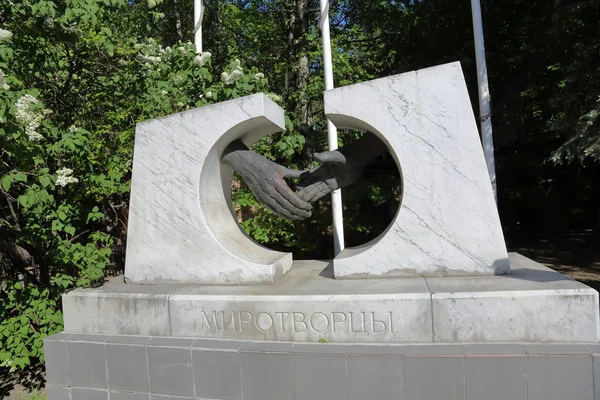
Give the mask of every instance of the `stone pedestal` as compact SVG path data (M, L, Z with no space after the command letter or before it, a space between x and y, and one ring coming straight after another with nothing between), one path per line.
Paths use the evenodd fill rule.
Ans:
M48 400L399 400L566 400L600 400L600 376L594 367L600 362L598 292L517 254L509 254L513 272L511 276L334 280L329 263L296 263L288 274L274 285L241 286L129 285L115 281L96 289L75 290L63 297L65 332L44 340L48 382Z
M96 289L78 289L64 296L63 303L66 333L79 333L218 338L222 339L309 342L326 341L330 343L349 342L388 343L457 343L517 342L530 343L573 342L598 342L600 330L598 294L595 290L517 254L511 254L512 274L507 276L463 277L424 277L418 278L333 280L330 264L321 262L297 262L285 277L273 285L238 286L128 285L116 281Z
M49 400L300 400L329 399L352 400L376 399L381 400L506 400L600 399L594 391L600 380L594 372L595 361L600 360L598 292L517 254L508 255L514 272L507 276L335 280L330 262L298 262L278 283L250 286L130 285L116 280L100 288L75 290L63 297L65 332L45 340Z

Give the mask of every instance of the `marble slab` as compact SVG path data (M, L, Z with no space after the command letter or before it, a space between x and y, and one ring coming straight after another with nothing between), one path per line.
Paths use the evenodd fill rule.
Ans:
M593 289L547 268L520 255L512 255L513 274L500 280L489 277L457 278L428 278L427 281L431 292L435 342L508 342L521 341L530 343L559 342L566 337L573 337L582 342L587 341L596 342L600 339L599 304L598 293Z
M288 271L292 263L292 254L273 251L257 244L246 235L235 219L231 204L231 186L233 170L220 162L220 155L227 144L238 138L249 145L263 136L285 129L283 110L263 94L257 94L147 121L137 125L135 141L125 274L127 281L136 284L177 283L218 284L222 285L239 284L272 283Z
M116 279L99 288L74 290L63 297L65 331L69 333L151 335L269 341L352 343L474 343L507 342L538 343L569 342L598 342L600 329L598 294L595 290L517 254L510 254L513 275L475 277L436 277L335 280L331 263L314 261L295 262L290 272L274 284L227 286L203 285L130 285Z
M479 136L475 119L460 64L456 62L330 90L325 93L325 113L337 127L372 131L387 144L400 169L403 183L402 203L390 227L376 239L360 247L345 249L334 261L335 276L339 279L420 276L500 275L511 273L505 243Z

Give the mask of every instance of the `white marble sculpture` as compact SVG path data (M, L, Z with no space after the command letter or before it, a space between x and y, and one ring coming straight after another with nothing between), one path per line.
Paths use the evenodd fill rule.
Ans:
M162 283L237 284L272 283L288 271L292 263L292 254L276 252L259 245L248 238L236 222L231 206L231 184L234 170L219 161L226 145L239 138L248 146L261 137L284 129L284 111L262 93L168 116L138 124L136 132L125 275L129 283Z
M400 167L404 191L399 211L386 231L375 240L360 247L347 249L334 260L335 277L339 279L429 276L496 275L510 273L510 267L499 219L468 94L459 63L453 63L336 89L325 93L326 114L341 128L355 128L372 132L384 142ZM292 262L291 254L275 252L258 245L248 238L235 220L231 205L231 182L233 170L222 162L222 155L228 144L240 139L246 146L263 136L284 128L283 110L264 95L259 94L156 119L137 125L125 277L132 283L160 283L171 282L227 285L234 284L273 283L290 269Z
M511 273L505 243L477 128L460 64L457 62L335 89L325 93L325 112L338 128L353 128L373 132L387 144L400 169L403 182L402 202L392 223L384 233L371 242L356 248L347 248L334 261L335 278L366 278L423 276L497 275Z

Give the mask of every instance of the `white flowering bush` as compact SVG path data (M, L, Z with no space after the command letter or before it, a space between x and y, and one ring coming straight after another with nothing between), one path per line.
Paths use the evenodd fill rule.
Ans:
M75 183L79 182L79 181L76 177L72 176L73 172L74 171L68 168L62 168L56 171L56 179L55 184L58 186L64 187L68 185L68 184Z
M36 108L39 103L38 99L29 94L24 94L16 103L16 108L15 119L25 127L25 134L30 141L36 142L44 138L38 131L38 129L44 118L49 112L49 110Z
M125 0L72 0L68 2L32 1L27 2L0 2L3 25L0 32L0 239L0 364L18 370L43 360L42 339L62 329L60 297L66 290L102 283L107 273L123 266L127 231L128 201L135 126L137 122L258 92L268 92L268 81L260 71L236 59L225 65L214 65L211 52L197 53L192 43L162 43L147 36L161 25L159 0L132 3Z
M0 27L0 42L2 42L10 40L12 37L12 32L8 31L9 30L1 29Z
M136 45L137 54L135 60L143 70L148 84L144 95L148 103L156 106L155 113L161 114L174 112L201 106L259 92L268 92L268 80L255 68L244 69L240 60L234 60L218 75L219 79L215 79L215 73L212 63L212 56L211 52L196 53L194 45L190 42L176 44L171 47L163 47L152 38Z

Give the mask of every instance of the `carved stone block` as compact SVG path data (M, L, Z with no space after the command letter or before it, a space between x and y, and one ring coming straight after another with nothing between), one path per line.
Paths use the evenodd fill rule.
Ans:
M370 131L379 136L387 145L401 172L403 187L402 201L396 216L387 230L374 240L359 247L346 249L334 260L335 278L365 278L419 276L501 275L511 273L504 239L473 111L459 62L457 62L334 89L325 93L325 112L338 128L350 128Z

